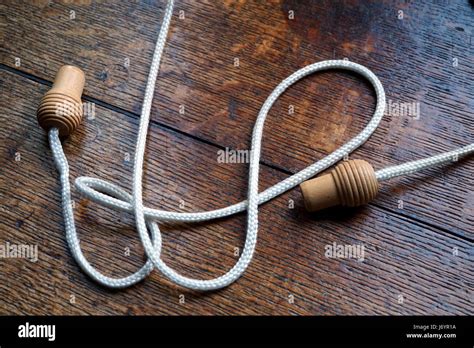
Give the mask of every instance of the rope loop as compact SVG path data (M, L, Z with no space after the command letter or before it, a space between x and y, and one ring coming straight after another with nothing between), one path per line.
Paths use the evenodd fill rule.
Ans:
M257 117L252 134L250 156L248 190L247 200L230 206L210 211L183 213L148 208L143 205L142 185L144 156L151 106L160 63L173 11L173 0L169 0L166 8L162 26L160 30L148 78L137 139L134 163L132 189L131 194L112 183L96 178L80 177L75 180L76 188L85 196L95 202L109 208L133 213L135 217L136 227L148 259L141 269L127 277L113 278L104 275L95 269L86 259L82 252L76 230L71 202L68 164L60 142L58 129L54 128L49 131L49 140L56 166L60 174L62 190L62 202L67 242L76 261L87 274L98 283L111 288L124 288L143 280L155 267L174 283L187 288L204 291L222 288L232 283L244 273L252 259L256 247L258 228L258 205L264 203L304 182L342 159L363 144L376 129L383 116L385 107L385 95L383 87L378 78L367 68L359 64L345 60L329 60L311 64L295 72L285 79L273 90L264 103ZM283 92L298 81L311 74L328 69L342 69L354 72L368 80L375 90L376 98L376 108L371 120L360 133L332 153L291 176L259 193L258 188L259 164L264 123L270 109ZM156 221L181 221L190 222L207 221L235 214L247 210L247 228L244 249L236 264L226 273L214 279L205 280L189 278L180 274L168 266L161 258L162 239L159 227ZM376 173L378 180L386 179L445 161L449 158L444 155L385 169ZM474 152L474 143L464 148L447 153L463 155Z

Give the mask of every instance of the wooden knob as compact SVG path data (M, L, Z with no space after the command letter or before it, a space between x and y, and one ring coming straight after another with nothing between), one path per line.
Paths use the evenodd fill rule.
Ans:
M81 97L85 82L85 75L83 71L75 66L66 65L61 67L57 74L52 87L44 96L41 101L37 111L37 117L39 125L47 131L54 127L59 129L59 136L66 137L75 130L82 120L83 112Z
M331 173L303 182L300 186L303 196L306 209L312 212L338 205L353 207L366 204L372 200L378 193L379 185L373 167L367 162L363 160L350 160L339 163Z

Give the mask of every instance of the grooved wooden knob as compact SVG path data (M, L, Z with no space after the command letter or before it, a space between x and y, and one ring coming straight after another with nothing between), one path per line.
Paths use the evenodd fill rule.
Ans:
M339 163L331 173L303 182L300 186L303 195L305 206L308 211L316 211L338 205L353 207L369 203L377 195L379 187L373 167L367 162L363 160L350 160Z
M85 82L85 75L82 70L74 66L66 65L61 67L57 74L52 87L44 96L41 101L37 111L37 117L39 125L47 131L51 128L55 127L59 129L59 136L66 137L75 130L82 120L83 112L81 97Z

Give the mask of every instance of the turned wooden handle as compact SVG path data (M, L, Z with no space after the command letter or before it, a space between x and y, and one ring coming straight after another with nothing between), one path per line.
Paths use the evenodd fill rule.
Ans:
M303 196L306 209L312 212L338 205L353 207L366 204L372 200L378 194L379 185L373 167L367 162L363 160L348 160L340 163L328 174L303 182L300 186Z
M54 127L59 129L59 136L66 137L75 130L82 120L83 112L81 97L85 82L85 75L83 71L75 66L66 65L61 67L57 74L52 87L44 96L41 101L37 111L37 117L39 125L47 131Z

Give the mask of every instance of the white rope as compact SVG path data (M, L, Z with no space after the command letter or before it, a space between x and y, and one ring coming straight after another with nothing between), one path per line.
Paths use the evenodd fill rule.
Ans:
M379 170L375 173L376 177L379 181L387 180L394 177L409 174L414 173L423 169L434 166L444 164L450 162L456 162L460 158L467 155L474 153L474 144L470 144L461 148L434 156L427 158L404 163L400 165L389 167Z
M87 177L78 177L75 182L77 189L88 198L106 207L135 214L136 226L148 260L142 268L132 275L122 278L112 278L104 275L91 266L82 253L74 222L70 191L68 164L62 148L57 129L50 129L49 140L53 155L61 179L63 213L65 221L66 238L73 256L84 271L97 282L110 288L124 288L136 283L145 278L155 267L173 282L181 286L197 290L213 290L227 286L240 277L249 265L256 247L258 227L258 206L291 189L334 164L363 144L376 129L383 115L385 106L385 93L379 80L372 72L363 66L346 60L330 60L309 65L295 72L280 83L267 98L258 115L252 135L249 170L248 200L226 207L206 212L181 213L148 208L143 206L142 193L143 162L152 101L161 58L173 10L173 0L169 0L167 5L161 30L159 34L148 79L141 115L134 160L133 191L131 195L112 183L99 179ZM361 75L371 83L376 93L376 108L372 118L365 128L355 137L332 153L288 178L260 193L258 191L259 165L262 135L265 118L274 103L285 90L305 76L327 69L340 69L349 70ZM160 256L162 243L161 234L156 221L206 221L234 214L247 210L247 229L244 249L236 264L226 273L218 278L207 280L194 279L181 275L164 263ZM377 178L381 180L414 171L443 162L450 158L474 152L473 144L464 148L423 160L385 169L377 172Z

